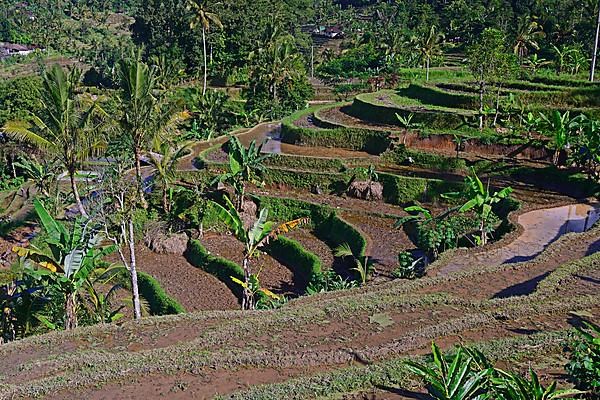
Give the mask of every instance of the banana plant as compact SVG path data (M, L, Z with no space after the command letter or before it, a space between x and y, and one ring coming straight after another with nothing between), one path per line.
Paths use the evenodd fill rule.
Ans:
M50 187L56 179L58 175L58 166L56 162L48 161L41 163L36 160L35 157L29 158L21 157L18 161L13 164L16 167L21 168L27 177L33 181L37 190L44 196L49 197L50 195Z
M350 269L358 273L361 285L365 285L369 277L374 271L374 264L372 259L368 256L363 256L355 255L348 243L343 243L334 249L334 255L337 257L345 258L347 257L352 259L355 265L356 266Z
M256 304L255 300L258 293L262 293L264 295L269 299L275 301L280 301L282 298L282 296L278 295L267 289L262 287L260 283L260 271L255 274L251 274L247 282L241 280L237 278L232 276L230 277L234 283L236 283L242 287L244 291L248 291L252 297L252 302Z
M499 376L490 379L494 387L496 394L500 400L549 400L566 398L570 398L587 393L582 391L574 389L565 389L561 390L557 388L557 384L554 380L547 388L540 383L538 375L530 368L529 372L530 378L525 378L518 374L514 373L510 373L497 369L496 370Z
M555 152L553 158L553 165L558 166L559 162L560 152L567 147L572 133L577 127L577 117L571 119L569 110L561 114L558 110L554 110L548 116L543 113L540 113L540 117L542 122L541 126L545 133L553 138L553 143Z
M78 324L77 316L78 298L78 292L84 286L100 259L114 251L114 246L100 248L101 236L95 228L90 226L90 221L82 218L77 219L70 230L51 216L37 198L34 202L34 208L43 227L48 237L46 240L47 248L41 248L32 244L27 248L15 246L12 250L19 255L32 263L28 264L29 274L45 281L64 296L64 303L65 321L64 328L68 330L76 328Z
M465 356L463 349L459 348L456 354L449 364L437 345L432 342L432 351L434 367L432 368L425 364L409 361L406 362L406 368L411 372L425 380L428 386L428 392L434 399L441 400L481 400L490 398L484 391L487 380L487 376L490 372L489 368L477 371L473 367L473 358L469 356Z
M237 239L244 244L243 264L244 278L242 282L243 291L242 306L243 309L255 309L252 278L252 274L250 262L259 252L260 248L268 244L270 240L276 240L278 236L309 222L309 218L302 218L278 224L268 220L268 209L261 209L258 219L254 223L249 229L244 228L244 223L239 213L234 205L227 196L224 197L225 207L218 203L210 201L217 211L219 218L230 230Z
M408 114L406 117L396 113L396 117L401 124L405 129L409 129L413 126L412 121L415 115L412 113Z
M228 143L229 149L229 171L216 178L212 183L221 182L226 182L232 185L236 193L237 199L237 206L239 210L243 210L246 187L247 183L260 184L258 177L265 170L264 161L269 158L272 154L262 154L262 150L266 140L257 146L255 139L251 142L248 148L244 147L236 136L230 135Z

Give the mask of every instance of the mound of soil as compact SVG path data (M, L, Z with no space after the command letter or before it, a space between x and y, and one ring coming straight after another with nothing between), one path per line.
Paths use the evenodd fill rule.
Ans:
M183 255L187 248L188 238L185 233L181 233L177 234L158 234L147 238L146 242L149 248L156 253L161 254L168 254Z
M354 181L349 187L347 192L350 196L361 199L366 200L383 200L383 186L380 182Z

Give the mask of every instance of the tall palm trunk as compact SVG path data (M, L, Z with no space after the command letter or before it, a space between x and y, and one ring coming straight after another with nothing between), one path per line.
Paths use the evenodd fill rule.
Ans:
M129 264L131 281L132 291L132 297L134 309L134 319L141 319L141 309L140 304L137 273L136 266L135 241L133 221L131 218L128 223L129 245L129 250L130 262Z
M76 309L76 292L70 292L66 294L65 307L65 330L71 330L77 328L78 323Z
M203 56L204 70L203 91L203 95L205 95L207 88L207 57L206 36L206 31L204 25L202 28L203 48Z
M79 213L84 217L88 217L88 215L82 203L76 182L75 177L75 170L71 168L69 168L68 172L70 181L71 189L73 193Z
M144 185L143 178L141 173L141 169L140 152L138 147L136 146L134 150L135 162L135 170L138 190L138 194L141 206L145 209L148 208L148 204L145 198L143 186Z

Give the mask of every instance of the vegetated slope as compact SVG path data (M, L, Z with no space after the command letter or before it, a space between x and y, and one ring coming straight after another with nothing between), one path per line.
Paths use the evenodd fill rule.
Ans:
M596 254L589 255L597 246L600 227L586 233L565 235L533 261L512 265L489 267L416 281L395 281L355 290L336 292L298 299L279 310L258 312L222 311L153 318L116 325L99 326L35 337L0 347L4 367L0 379L0 397L20 398L43 394L50 398L80 397L93 398L145 398L165 395L171 398L207 397L234 392L248 385L283 382L293 377L301 377L296 382L312 382L311 374L343 374L349 363L371 364L369 371L394 364L396 357L425 354L432 339L438 340L446 347L461 341L488 341L506 338L536 341L534 334L541 330L546 332L567 329L571 311L600 314L600 299L597 295L597 283L600 278L600 257ZM277 387L264 387L238 396L242 398L276 398ZM368 389L374 383L367 378L338 386L338 391ZM336 391L335 386L324 389L299 390L289 398L314 398L319 390ZM511 291L518 286L527 290ZM511 297L513 293L527 297Z

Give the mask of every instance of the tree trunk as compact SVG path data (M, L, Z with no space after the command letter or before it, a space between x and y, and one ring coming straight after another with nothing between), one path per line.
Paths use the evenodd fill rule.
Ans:
M254 305L253 296L251 291L248 285L250 281L250 272L249 261L246 255L243 260L244 280L246 286L243 291L242 306L242 310L249 310L254 309Z
M553 158L553 164L556 166L560 165L559 164L559 160L561 149L559 148L558 147L555 151Z
M88 215L83 205L80 197L75 179L75 171L71 169L69 169L68 173L69 175L71 188L76 202L76 204L80 214L84 217L88 218Z
M595 71L597 60L597 52L600 36L600 4L599 6L597 22L595 37L592 58L590 73L590 82L594 82Z
M138 282L136 266L135 243L134 228L133 221L131 218L128 223L129 237L128 242L129 246L130 260L129 266L130 270L131 281L132 291L132 297L134 308L134 319L141 319L141 310L139 297Z
M77 328L78 323L77 319L76 306L76 292L66 294L65 309L65 330L71 330Z
M483 131L483 117L484 97L484 91L485 87L483 81L480 82L479 95L480 104L479 111L479 129Z
M426 62L426 81L429 81L430 63L430 59L431 58L427 57Z
M148 204L145 198L144 189L143 187L144 185L141 169L140 153L139 148L136 147L134 150L135 162L135 167L136 177L138 189L138 194L140 202L142 208L146 209L148 208Z
M203 59L204 69L203 90L203 96L205 95L207 88L207 58L206 37L206 33L204 25L202 28L203 48Z
M499 108L501 89L501 85L498 85L498 87L496 99L496 107L494 119L493 124L495 126L497 125L497 121L499 116Z
M168 189L164 188L162 198L163 208L166 213L169 213L170 211L170 205L168 199L167 190Z
M481 241L481 246L485 246L487 243L487 235L485 229L485 219L482 218L480 225Z

